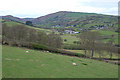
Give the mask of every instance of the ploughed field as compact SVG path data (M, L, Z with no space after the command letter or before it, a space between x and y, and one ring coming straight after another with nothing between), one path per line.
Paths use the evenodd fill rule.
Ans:
M55 54L45 51L32 50L24 48L13 47L7 46L3 46L2 49L2 77L9 78L117 78L118 76L118 66L113 64L107 63L101 61L97 61L95 60L82 58L67 56L58 54L60 53ZM71 63L76 63L77 65L75 66ZM26 52L27 51L29 52Z

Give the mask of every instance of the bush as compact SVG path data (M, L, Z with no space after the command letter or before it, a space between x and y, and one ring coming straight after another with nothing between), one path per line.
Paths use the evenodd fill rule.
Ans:
M33 26L33 25L31 21L26 21L26 25Z
M65 42L67 42L67 39L64 39Z
M32 47L33 49L42 50L48 50L48 47L45 45L40 44L32 43Z

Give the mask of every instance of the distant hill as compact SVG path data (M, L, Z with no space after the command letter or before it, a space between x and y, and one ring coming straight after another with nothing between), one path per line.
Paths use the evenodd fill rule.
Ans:
M13 21L17 22L24 23L24 19L12 16L13 15L9 15L5 16L2 16L2 19L7 20Z
M33 24L37 25L52 26L69 26L73 25L74 26L79 25L81 27L90 26L88 27L102 24L117 24L117 18L118 20L117 16L107 15L93 13L89 13L73 12L61 11L59 12L58 12L46 15L46 16L39 17L32 20ZM91 24L93 25L90 25Z
M19 22L25 23L25 21L32 21L33 23L33 25L37 26L50 27L54 26L55 28L56 26L59 27L57 26L61 27L66 26L81 27L85 27L100 26L102 25L106 26L113 25L113 27L117 25L118 24L117 20L118 20L117 16L107 15L92 13L75 12L65 11L60 11L55 13L54 13L43 16L36 18L19 18L11 16L3 16L3 19L6 19L14 21Z
M58 12L50 14L40 17L33 19L32 22L37 25L42 25L51 26L60 25L64 25L64 26L68 24L70 24L70 22L72 22L76 20L81 18L82 19L83 19L89 16L96 15L98 14L90 13L85 13L73 12L61 11L59 12Z
M31 21L35 18L21 18L25 21L23 22L30 21Z

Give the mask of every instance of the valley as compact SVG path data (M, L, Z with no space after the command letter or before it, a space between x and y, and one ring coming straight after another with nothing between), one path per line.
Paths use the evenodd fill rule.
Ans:
M118 38L119 37L118 32L119 34L118 23L118 16L107 15L94 13L73 12L67 11L58 11L60 12L53 13L43 16L35 18L21 18L10 15L4 16L2 16L2 34L0 38L2 38L2 63L3 70L2 77L5 78L118 78L118 68L120 63L119 62L120 58L119 57L119 52L120 46ZM77 64L75 67L73 63Z

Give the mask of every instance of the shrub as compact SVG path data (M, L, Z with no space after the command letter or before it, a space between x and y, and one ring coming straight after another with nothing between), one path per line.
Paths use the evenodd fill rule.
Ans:
M48 50L48 47L46 45L33 43L31 44L33 49L44 50Z
M26 21L26 25L33 26L33 25L31 21Z
M65 42L67 42L67 39L64 39Z

